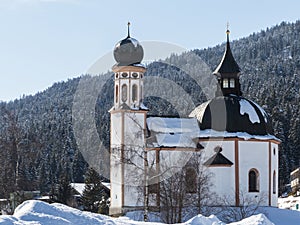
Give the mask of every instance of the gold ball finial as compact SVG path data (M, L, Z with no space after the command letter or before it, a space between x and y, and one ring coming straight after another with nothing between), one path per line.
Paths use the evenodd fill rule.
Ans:
M229 26L229 22L227 22L227 28L226 33L227 35L230 34Z

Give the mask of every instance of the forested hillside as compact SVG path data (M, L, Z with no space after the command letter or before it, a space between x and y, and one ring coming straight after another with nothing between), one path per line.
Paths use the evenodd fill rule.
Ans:
M43 193L47 193L55 188L66 177L73 182L83 182L88 165L80 151L74 132L72 113L76 92L82 79L95 81L98 77L84 76L56 84L44 91L33 96L25 96L13 102L0 102L0 159L1 163L0 172L0 198L8 197L9 193L18 190L39 190ZM300 21L290 24L284 23L239 40L233 41L231 45L234 56L242 70L241 80L244 96L257 102L271 115L276 136L282 140L280 152L280 179L281 185L289 181L289 172L300 164L300 128L299 117L300 109L299 105L300 45ZM174 88L170 88L175 95L180 88L191 97L192 105L177 96L172 99L163 98L165 90L157 89L162 79L152 80L148 83L145 78L146 93L145 104L150 110L149 115L186 115L196 106L212 96L215 78L211 75L204 77L200 74L209 72L196 59L199 55L212 71L221 60L226 45L222 44L212 48L191 51L178 56L173 54L165 61L154 62L148 65L146 77L159 77L174 83ZM108 149L109 143L109 115L108 110L112 107L113 99L113 80L110 76L99 91L95 107L95 121L98 135L104 144L100 147L95 146L94 154L100 165L100 172L106 177L108 173L108 154L102 149ZM181 112L174 106L181 105ZM155 90L155 95L151 94L150 90Z

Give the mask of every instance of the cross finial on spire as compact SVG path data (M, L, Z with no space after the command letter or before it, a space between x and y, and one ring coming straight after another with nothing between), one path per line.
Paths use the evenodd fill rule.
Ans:
M130 22L127 23L128 29L128 37L130 37Z
M227 29L226 34L229 34L230 33L229 28L229 22L227 22Z

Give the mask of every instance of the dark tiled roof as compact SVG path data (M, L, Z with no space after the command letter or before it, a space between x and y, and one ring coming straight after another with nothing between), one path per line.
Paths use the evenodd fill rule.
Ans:
M252 135L273 135L273 130L272 126L271 121L266 113L258 105L253 102L242 97L233 95L227 96L220 96L198 106L194 110L191 114L191 116L196 117L200 123L200 129L203 130L210 129L218 131L237 132L245 132ZM241 104L246 104L251 111L241 114ZM254 116L260 121L256 122L251 121L250 115Z
M218 152L217 153L207 160L204 164L206 166L230 166L234 164L222 154L223 153Z

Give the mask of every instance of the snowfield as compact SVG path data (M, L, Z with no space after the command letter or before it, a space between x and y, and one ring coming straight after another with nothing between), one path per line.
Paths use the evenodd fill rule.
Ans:
M69 225L73 224L80 225L89 225L110 224L108 225L130 224L134 225L151 224L144 222L140 222L132 220L127 217L112 218L104 215L86 212L75 209L58 203L50 204L40 201L34 200L30 200L24 202L16 208L14 215L10 216L4 215L0 217L0 224L3 225L57 225ZM262 209L267 216L261 213L247 218L241 221L233 223L229 223L231 225L300 225L300 211L285 210L276 208L264 207ZM200 215L194 217L181 225L227 225L219 220L216 216L212 215L208 217ZM153 224L157 224L162 225L162 223L150 223Z

